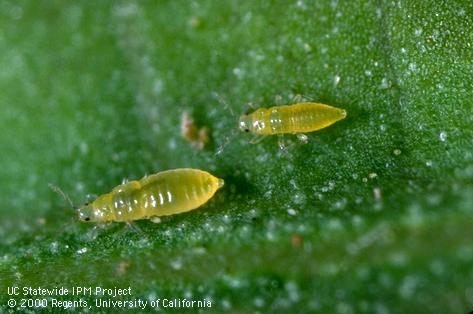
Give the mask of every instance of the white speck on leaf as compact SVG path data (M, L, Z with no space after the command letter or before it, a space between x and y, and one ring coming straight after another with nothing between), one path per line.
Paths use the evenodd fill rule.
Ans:
M373 193L375 200L379 201L379 199L380 201L382 196L381 192L381 189L378 187L377 187L373 189Z
M85 247L80 249L77 251L77 254L83 254L87 252L89 250Z
M408 277L405 277L400 287L399 288L399 292L401 296L405 299L409 299L412 298L415 293L418 284L418 280L416 277L410 276L406 276Z
M58 251L58 242L55 241L51 243L50 246L50 251L52 254L56 254Z
M233 70L233 74L239 79L243 78L244 74L244 71L242 69L238 68L234 68Z
M440 141L445 142L447 139L447 133L444 131L442 131L439 135L439 137Z
M389 86L389 82L387 78L383 78L381 81L380 88L383 89L387 89Z
M295 193L293 197L293 202L296 204L303 204L305 202L306 198L304 194L300 193Z
M176 270L180 270L182 268L183 264L181 260L179 259L175 259L170 262L170 266L174 269Z
M341 79L339 75L335 75L334 78L334 86L337 86L339 84L340 80Z

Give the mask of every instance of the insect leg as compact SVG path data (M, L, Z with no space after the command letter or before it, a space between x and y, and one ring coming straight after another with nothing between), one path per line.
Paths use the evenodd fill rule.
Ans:
M254 138L250 140L251 145L252 144L256 144L260 142L266 138L266 136L264 135L256 135L258 136L252 137Z
M288 148L288 147L293 145L294 143L291 141L288 146L285 140L283 134L278 134L278 144L280 149L279 152L279 156L285 155L288 159L292 160L293 158L293 156L289 153Z
M95 225L94 226L87 234L87 237L92 241L96 239L99 234L99 230L105 230L111 226L113 225L110 223L99 223Z
M274 99L275 104L278 105L282 105L283 103L283 97L280 95L276 95Z
M256 109L255 104L251 102L247 102L246 105L251 109L255 110Z
M284 135L282 134L278 134L278 142L279 148L283 151L287 150L286 149L286 145L284 139Z
M134 223L130 221L127 221L126 223L128 227L129 227L134 231L140 234L144 234L144 232Z
M231 136L232 138L236 132L234 131L236 130L232 130L230 135L224 138L224 140L222 144L220 144L215 155L219 155L224 151L225 147L229 144Z
M293 103L297 103L309 101L314 101L309 97L305 96L301 94L295 94L291 96Z
M96 239L98 235L99 226L98 224L94 226L88 234L88 237L89 235L91 240L95 240Z
M304 143L307 143L309 140L308 136L302 133L299 133L296 135L298 139Z

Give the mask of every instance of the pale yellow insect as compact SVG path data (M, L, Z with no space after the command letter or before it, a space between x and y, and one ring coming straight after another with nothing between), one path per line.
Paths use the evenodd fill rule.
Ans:
M345 118L347 114L345 110L323 104L310 102L304 102L291 105L281 106L277 106L269 108L260 108L250 114L241 116L239 122L239 127L241 131L252 132L259 135L290 134L306 133L315 131L327 127L340 120Z
M83 221L102 222L112 221L125 222L142 219L149 219L155 217L176 214L192 210L204 204L224 185L224 181L204 171L196 169L185 168L165 171L145 177L138 181L133 181L117 186L109 193L100 196L91 203L79 208L79 219Z

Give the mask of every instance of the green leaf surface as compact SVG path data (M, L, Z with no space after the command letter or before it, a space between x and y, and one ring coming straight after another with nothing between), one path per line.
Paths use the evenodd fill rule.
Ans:
M194 2L164 1L0 1L0 243L0 310L24 310L7 306L7 287L132 287L132 299L211 299L212 308L162 308L159 312L246 313L398 313L467 312L473 310L473 97L473 4L469 1L204 1ZM204 206L188 213L163 218L161 223L137 221L140 233L118 222L95 230L93 225L79 223L66 201L48 187L49 183L59 187L77 204L84 203L87 194L105 194L125 178L136 179L148 174L183 166L203 169L225 179L226 185ZM237 132L237 117L249 110L247 103L262 107L294 103L298 96L346 109L349 117L310 136L306 145L290 134L285 140L294 142L282 153L274 136L252 145L251 135ZM191 146L180 134L181 113L187 110L199 126L209 127L212 141L202 152ZM90 305L100 298L85 296ZM222 154L214 154L228 140Z

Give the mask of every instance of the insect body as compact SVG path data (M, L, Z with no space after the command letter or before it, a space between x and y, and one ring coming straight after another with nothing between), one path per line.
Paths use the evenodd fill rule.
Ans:
M312 132L326 127L346 117L346 112L345 110L318 103L306 102L284 106L277 106L269 108L261 108L248 115L241 116L239 122L239 126L242 131L251 132L260 135L289 134L303 133Z
M201 170L184 168L160 172L143 178L138 181L133 181L117 186L109 193L100 196L93 202L82 207L78 210L80 220L97 222L116 221L122 222L149 218L186 212L201 206L209 200L224 184L223 180L215 177L209 173Z

